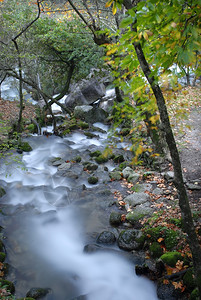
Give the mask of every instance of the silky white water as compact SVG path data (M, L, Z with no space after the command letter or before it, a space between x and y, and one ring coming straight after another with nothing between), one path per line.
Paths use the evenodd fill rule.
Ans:
M4 221L6 227L8 260L13 269L10 279L15 278L17 297L24 297L27 291L33 287L46 287L51 288L53 292L47 299L56 300L69 300L80 295L86 295L86 299L91 300L157 300L155 285L144 278L136 276L133 265L118 255L108 252L88 254L82 251L87 241L87 232L91 225L95 229L104 227L101 222L102 218L98 219L98 205L87 201L75 202L72 196L73 184L68 178L56 176L57 168L48 163L51 157L65 157L72 145L68 145L69 140L78 142L80 151L82 144L85 149L87 141L84 136L73 135L68 140L55 137L33 137L30 142L34 150L22 157L26 170L15 168L9 177L5 177L5 170L1 167L0 178L4 183L7 192L1 201L7 214ZM77 139L72 140L73 136Z

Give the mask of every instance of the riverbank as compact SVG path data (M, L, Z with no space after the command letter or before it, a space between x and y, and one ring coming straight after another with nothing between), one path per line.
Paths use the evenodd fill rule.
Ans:
M97 216L107 224L110 219L110 225L105 228L115 234L118 245L123 249L130 252L133 256L138 255L139 261L143 262L137 269L137 273L148 277L160 283L159 287L162 291L160 295L162 299L167 300L170 295L176 299L185 299L189 298L194 286L191 266L191 254L185 236L182 232L182 225L176 192L172 183L172 167L170 163L164 165L164 169L157 171L141 167L135 167L123 165L120 164L120 157L115 162L110 158L115 164L116 169L114 173L109 176L109 171L99 165L97 169L106 175L107 189L104 184L104 189L82 187L81 191L76 191L78 200L84 199L84 194L87 195L88 201L93 201L94 197L99 199L98 203L102 203L103 199L108 199L103 204L103 209L100 210L96 207L93 211L98 213L93 216L92 220L97 220ZM182 140L180 134L178 139L183 165L183 169L190 200L191 207L194 215L194 219L198 234L200 235L200 221L201 217L200 213L201 209L200 204L200 189L199 166L195 158L199 157L200 145L199 135L195 134L199 128L199 124L197 121L199 116L198 111L191 110L192 117L188 118L187 126ZM78 176L76 172L81 169L78 155L76 155L76 147L72 144L73 149L72 157L60 157L62 160L50 161L58 168L57 172L68 174L74 182ZM130 249L137 246L132 246L129 241L125 243L125 229L131 238L138 229L144 234L143 241L138 249ZM85 165L85 169L81 176L86 179L90 177L98 177L100 183L100 173L96 173L94 169L97 164L96 157L101 155L91 155L93 164ZM87 252L100 250L100 244L97 248L97 234L102 232L94 231L93 225ZM162 255L176 250L178 256L174 259L174 263L170 262L155 264ZM148 215L144 216L138 210L138 219L134 213L140 206L144 212L149 207ZM191 273L190 280L190 288L184 279L184 275ZM130 180L125 171L128 166L133 170L127 169L127 172L132 172ZM75 136L71 140L72 143L76 136L79 137L79 132L75 132ZM82 163L88 161L90 157L86 157ZM133 199L140 194L140 200ZM85 140L87 146L89 147L89 141ZM192 119L191 127L188 127ZM191 147L188 147L189 143L190 140ZM124 151L120 154L124 156ZM197 146L193 149L194 144ZM122 247L122 239L124 243Z

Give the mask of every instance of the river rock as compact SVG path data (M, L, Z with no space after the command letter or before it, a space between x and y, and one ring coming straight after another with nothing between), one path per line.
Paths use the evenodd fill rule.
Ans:
M72 109L80 105L85 105L92 104L96 101L101 98L105 95L105 86L101 83L100 83L96 80L92 79L94 80L86 81L86 80L79 83L79 86L74 87L74 90L67 97L65 101L65 104L67 108Z
M141 231L140 230L132 229L127 229L129 230L124 230L120 233L117 243L118 241L118 247L122 249L131 251L132 250L137 250L142 248L144 244L144 237Z
M34 287L36 288L32 288L27 292L26 297L28 297L36 299L45 299L45 296L52 293L52 290L49 288L42 288Z
M145 193L141 192L139 193L135 193L128 195L125 199L124 197L124 202L130 206L132 208L138 205L148 202L150 199L149 195Z
M69 162L67 163L66 162L62 163L62 164L58 166L58 171L62 171L69 170L71 166L71 163Z
M121 217L121 213L117 212L113 211L115 212L113 212L110 214L110 218L109 220L111 225L117 226L121 224L122 222Z
M126 167L126 168L122 170L123 177L127 179L132 173L133 175L133 171L134 172L132 168L128 167Z
M114 234L112 232L108 231L103 231L98 237L96 242L99 244L106 244L111 245L115 243L116 242L116 238Z
M87 122L91 124L97 122L104 122L106 119L108 115L104 110L100 108L96 108L89 105L84 105L80 106L76 106L74 110L74 114L76 118L80 119Z

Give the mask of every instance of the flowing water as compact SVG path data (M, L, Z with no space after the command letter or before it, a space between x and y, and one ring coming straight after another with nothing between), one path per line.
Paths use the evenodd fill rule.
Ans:
M47 138L43 136L31 137L29 141L33 149L30 153L23 153L22 160L26 169L19 168L14 162L10 167L1 164L0 179L0 185L3 185L7 193L1 200L4 212L3 221L8 263L11 265L9 279L15 283L17 297L24 297L29 289L33 287L46 287L51 288L53 292L45 299L58 300L70 300L85 294L87 300L157 300L155 286L144 278L136 276L133 265L119 255L109 252L99 252L88 254L82 251L84 247L89 241L88 233L99 232L105 229L107 222L103 207L93 198L87 199L87 192L85 198L79 199L79 195L75 192L84 184L90 189L85 178L74 180L57 175L57 169L49 162L52 157L61 157L68 159L74 150L83 157L88 147L101 146L106 136L102 135L99 140L95 138L90 140L80 133L76 133L64 139L53 136Z

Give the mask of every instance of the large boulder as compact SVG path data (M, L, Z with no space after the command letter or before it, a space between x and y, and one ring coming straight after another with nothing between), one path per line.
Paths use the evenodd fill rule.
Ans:
M83 84L83 81L80 85L82 86L75 87L74 91L69 94L66 99L65 102L66 107L72 110L77 106L82 105L88 105L93 103L104 96L105 94L105 88L104 84L100 83L96 80L91 80L93 81L85 81Z
M76 106L74 110L75 119L76 118L77 118L92 124L92 123L99 122L104 122L106 119L108 115L105 111L100 108L96 108L89 105L84 105L80 106Z

